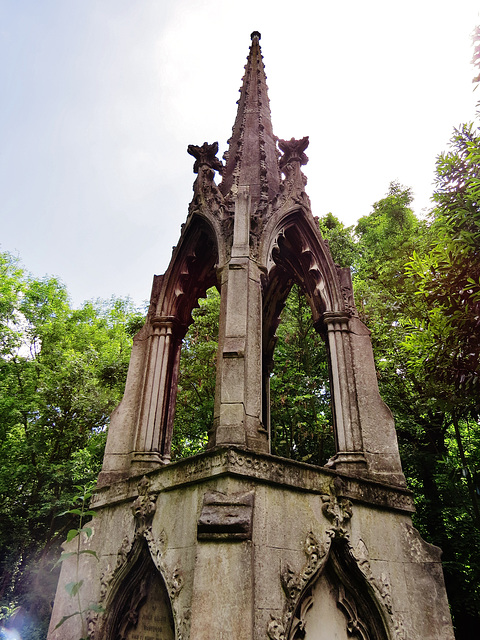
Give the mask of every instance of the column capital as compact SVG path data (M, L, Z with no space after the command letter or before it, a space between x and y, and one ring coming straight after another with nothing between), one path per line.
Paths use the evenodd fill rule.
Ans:
M177 317L173 316L154 316L151 321L151 325L154 331L154 334L174 334L178 337L184 338L183 337L186 331L186 327L179 321Z
M326 325L328 330L335 330L337 329L344 330L346 329L350 319L350 315L344 311L327 311L323 314L322 319L323 323Z
M159 326L173 326L178 323L178 319L174 316L154 316L151 322L152 326L156 327Z

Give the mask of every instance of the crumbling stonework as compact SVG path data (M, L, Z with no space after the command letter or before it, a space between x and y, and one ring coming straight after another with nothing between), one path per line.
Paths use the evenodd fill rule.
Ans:
M280 640L343 638L391 640L451 640L453 636L438 549L426 544L411 525L412 501L402 473L393 419L379 395L369 332L356 312L349 269L337 267L312 215L302 167L307 161L308 138L277 141L273 133L259 34L254 31L229 149L222 163L216 156L218 144L189 145L197 176L188 215L165 275L155 276L147 322L134 341L124 398L112 416L103 466L92 505L98 512L92 524L94 532L82 547L99 555L82 554L80 571L90 600L101 606L89 613L89 638L137 640L193 639ZM316 330L325 338L329 354L336 452L325 469L295 462L270 455L269 380L280 314L292 284L297 282L309 302ZM221 294L215 409L206 452L186 460L169 462L181 344L197 301L213 285ZM79 637L79 617L74 615L55 631L57 621L73 612L74 606L62 588L73 579L73 557L64 562L48 640ZM218 187L214 179L216 171L223 176Z

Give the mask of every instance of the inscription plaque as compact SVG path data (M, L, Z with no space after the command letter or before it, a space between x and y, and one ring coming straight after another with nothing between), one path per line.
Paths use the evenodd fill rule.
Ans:
M160 575L155 572L149 582L148 594L144 603L139 610L137 624L129 629L124 640L174 640L175 636L174 631L173 621L169 599L164 585Z

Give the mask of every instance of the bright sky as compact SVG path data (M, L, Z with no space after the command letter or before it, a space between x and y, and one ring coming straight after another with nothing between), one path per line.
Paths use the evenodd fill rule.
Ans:
M130 295L137 304L149 298L153 274L165 272L192 194L193 160L186 152L187 145L219 140L222 155L234 121L240 84L253 30L259 30L269 86L274 132L282 138L310 136L307 190L316 216L331 211L347 225L370 212L372 204L384 196L392 179L414 189L416 213L429 206L436 155L445 149L454 127L473 119L479 94L473 92L470 35L480 21L478 0L327 1L243 0L239 2L219 0L0 0L0 47L1 67L0 136L1 249L19 254L26 268L37 276L51 273L65 282L75 304L91 298Z

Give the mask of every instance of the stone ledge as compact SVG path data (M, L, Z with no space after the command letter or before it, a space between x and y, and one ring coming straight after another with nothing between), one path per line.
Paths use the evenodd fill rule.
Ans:
M156 494L222 476L229 475L302 491L324 495L333 493L361 503L410 513L414 512L412 493L406 489L350 475L323 467L319 467L267 454L259 454L232 447L222 447L160 467L145 474L151 481L150 491ZM135 499L138 495L137 484L142 476L136 475L126 479L100 488L92 499L91 507L96 509Z

